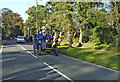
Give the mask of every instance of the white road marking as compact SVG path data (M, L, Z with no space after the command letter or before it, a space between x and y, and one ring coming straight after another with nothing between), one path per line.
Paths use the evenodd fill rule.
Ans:
M27 51L29 54L36 58L39 58L31 53L31 52Z
M37 58L39 58L31 53L32 52L27 51L27 53L28 53L34 57ZM18 46L20 46L23 50L27 50L25 48L18 44Z
M67 76L62 73L59 71L55 69L51 66L45 62L43 63L48 66L48 67L56 72L61 75L68 80L72 82L75 82Z
M2 55L3 44L2 46L1 44L0 55Z
M1 62L8 61L9 60L13 60L17 58L10 58L8 59L2 59L2 61L0 61Z
M18 46L20 46L23 50L27 50L25 48L18 44Z
M95 64L85 61L71 57L61 54L59 54L65 57L67 57L74 60L80 61L84 63L88 63L88 64L92 65L106 69L112 71L119 73L120 73L120 71L114 70L100 65Z
M68 80L72 82L74 82L74 81L59 71L55 69L51 66L45 62L43 62L44 64L48 66L48 67L56 72L61 75ZM34 57L37 58L39 57L37 57L30 52L28 50L27 53L28 53ZM23 50L27 50L25 48L18 44L18 46L20 46Z
M21 46L25 51L26 49L25 48Z

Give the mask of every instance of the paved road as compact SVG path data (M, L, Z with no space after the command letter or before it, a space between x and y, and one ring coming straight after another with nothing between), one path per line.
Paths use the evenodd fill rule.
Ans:
M59 56L54 56L54 54L52 53L43 53L42 56L38 56L37 54L33 54L32 47L33 46L29 43L20 43L18 44L14 41L6 41L3 46L2 53L2 61L1 60L0 62L2 62L2 76L2 80L63 80L68 82L69 81L74 82L75 80L79 82L81 80L85 80L88 82L91 80L93 80L96 82L96 80L104 80L103 82L107 81L108 82L112 82L109 80L118 80L118 73L119 72L102 67L85 62L69 57L59 54ZM81 81L82 82L84 81ZM91 81L92 82L94 81Z

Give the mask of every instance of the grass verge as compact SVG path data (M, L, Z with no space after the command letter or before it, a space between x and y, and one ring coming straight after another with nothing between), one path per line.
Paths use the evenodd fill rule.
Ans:
M107 44L96 45L96 43L93 43L93 42L83 43L83 46L82 47L92 48L92 49L96 49L96 50L106 50L106 51L120 52L120 48L118 47L118 45L113 45L112 43L108 45ZM78 45L79 42L78 42L78 40L75 39L75 40L73 40L73 44L72 44L73 47L76 47ZM64 40L61 42L62 45L64 45L64 44L69 44L68 40ZM95 46L96 45L96 46Z
M68 46L60 46L58 47L59 49L59 53L69 56L82 60L93 63L107 67L117 70L120 70L120 65L118 64L118 60L120 56L120 55L118 55L111 53L97 51L93 50L87 49L76 47L72 48L68 48Z

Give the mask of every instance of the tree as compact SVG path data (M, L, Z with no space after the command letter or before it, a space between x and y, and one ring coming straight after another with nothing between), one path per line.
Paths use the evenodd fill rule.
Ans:
M15 26L11 28L11 32L10 36L13 37L17 37L19 35L23 36L22 28L21 30L19 25L15 25Z
M2 33L6 35L3 36L7 37L11 37L10 36L14 37L16 36L13 36L13 32L12 34L13 30L12 28L13 28L17 25L20 27L19 30L23 29L23 21L21 16L20 18L20 14L16 13L15 13L11 10L7 8L3 8L2 11L2 26L4 29L3 30L4 32ZM17 34L16 30L15 33Z
M82 36L83 30L87 28L88 26L88 22L89 24L88 20L90 16L91 15L89 15L87 10L90 9L91 9L91 3L87 2L89 3L82 2L78 2L77 4L76 2L75 12L76 12L74 16L74 17L76 21L79 25L78 26L79 28L78 29L80 32L79 42L78 47L81 47L82 45Z
M29 16L27 21L26 22L25 26L26 25L28 24L26 23L30 23L32 27L30 28L33 29L38 30L38 29L41 30L41 27L46 24L43 23L44 20L46 20L48 13L47 7L41 5L37 5L37 11L35 6L30 7L26 12ZM35 24L36 21L37 26ZM36 27L34 27L35 25ZM39 28L40 26L40 29Z
M112 26L114 33L114 45L116 45L120 46L120 40L119 42L120 36L120 2L111 2L110 8L111 6L111 11L109 17L111 18Z
M61 2L63 3L59 2L48 2L47 5L49 9L50 12L48 13L50 13L47 20L47 25L48 23L49 28L51 28L55 30L59 30L61 33L70 31L73 32L75 27L75 22L73 20L73 16L72 18L74 9L74 3L66 2Z

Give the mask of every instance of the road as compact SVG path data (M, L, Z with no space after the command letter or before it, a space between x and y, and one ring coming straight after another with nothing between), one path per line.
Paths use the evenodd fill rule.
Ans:
M7 41L3 43L2 55L2 59L0 62L2 62L2 80L62 80L68 82L76 82L74 81L83 82L84 79L84 82L95 82L100 80L104 80L99 82L119 82L116 80L120 79L118 77L118 71L112 70L104 67L89 63L73 58L65 56L66 55L59 54L59 56L54 56L54 54L52 53L43 53L42 56L38 56L38 55L33 53L31 43L20 43L18 44L14 41Z

